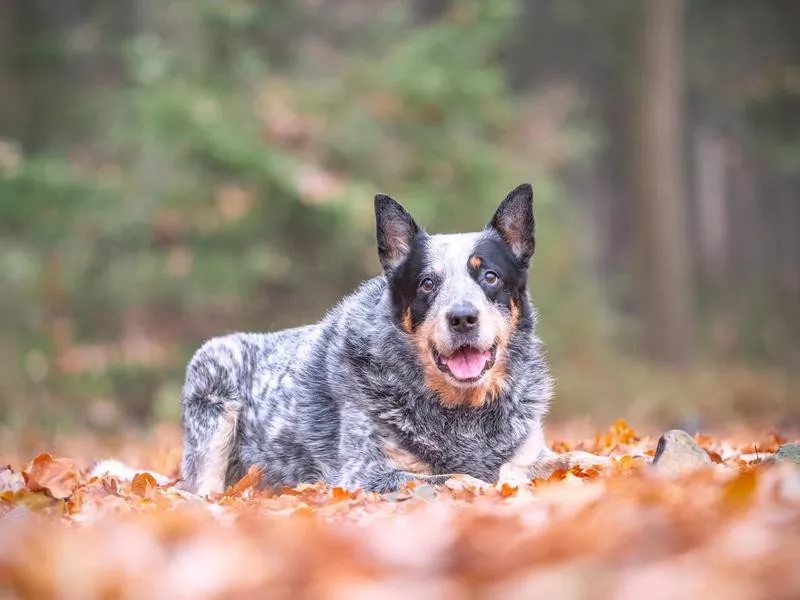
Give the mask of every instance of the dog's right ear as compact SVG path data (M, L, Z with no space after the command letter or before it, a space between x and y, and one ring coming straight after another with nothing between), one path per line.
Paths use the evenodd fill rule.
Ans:
M375 207L377 242L379 258L384 270L387 274L401 264L408 254L411 248L415 237L421 230L409 213L397 202L389 196L378 193L375 197Z

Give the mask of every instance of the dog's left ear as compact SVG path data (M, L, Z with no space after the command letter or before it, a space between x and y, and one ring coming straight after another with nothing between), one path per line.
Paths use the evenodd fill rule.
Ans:
M526 268L534 252L535 244L535 224L533 210L533 197L532 186L527 183L523 183L510 192L500 205L488 226L496 231L509 246L516 257Z
M409 213L397 202L389 196L382 194L376 194L375 201L376 229L379 258L384 271L387 275L404 261L410 251L415 237L421 230Z

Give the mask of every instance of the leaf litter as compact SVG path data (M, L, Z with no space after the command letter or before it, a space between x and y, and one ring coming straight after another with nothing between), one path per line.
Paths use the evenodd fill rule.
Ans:
M649 464L657 443L621 421L589 438L571 438L566 429L552 446L558 451L582 450L614 458L606 468L560 470L546 479L485 485L469 477L455 477L439 488L416 482L388 495L307 483L275 492L259 490L262 473L253 467L242 479L214 498L202 499L177 488L180 434L157 432L156 440L116 440L114 447L122 460L138 466L132 477L93 476L88 460L104 457L107 449L80 439L26 461L0 452L0 479L0 598L445 598L694 598L800 598L800 471L790 463L768 460L787 439L773 432L742 431L721 437L695 435L692 440L711 457L708 467L667 475ZM165 474L157 478L147 468Z

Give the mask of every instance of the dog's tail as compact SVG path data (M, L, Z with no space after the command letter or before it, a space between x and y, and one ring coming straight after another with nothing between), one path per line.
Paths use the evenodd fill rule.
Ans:
M115 477L123 481L131 482L136 475L140 473L146 473L152 476L158 485L166 485L174 481L163 474L143 469L138 469L125 464L115 459L105 459L94 464L89 471L89 477L101 477L108 475Z

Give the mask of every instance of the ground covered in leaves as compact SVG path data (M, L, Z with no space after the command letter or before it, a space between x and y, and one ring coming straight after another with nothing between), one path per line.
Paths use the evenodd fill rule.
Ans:
M253 471L224 494L209 501L191 496L142 472L127 478L88 476L94 460L112 455L141 469L151 469L176 479L181 442L175 429L158 429L148 438L97 441L81 437L52 443L47 454L29 437L7 435L0 440L0 597L119 598L520 598L800 598L800 472L793 464L768 460L789 434L746 431L694 438L711 458L712 465L676 475L660 472L638 455L653 456L657 442L620 422L597 435L570 435L568 430L551 435L556 451L579 449L615 457L614 465L603 470L558 472L548 479L513 485L481 486L457 477L440 489L420 484L385 496L310 484L274 493L255 491L259 473Z

